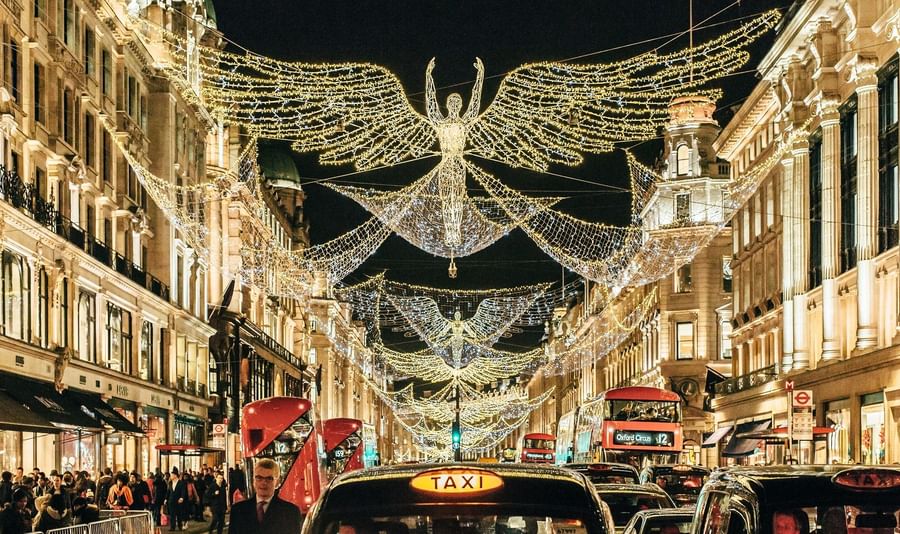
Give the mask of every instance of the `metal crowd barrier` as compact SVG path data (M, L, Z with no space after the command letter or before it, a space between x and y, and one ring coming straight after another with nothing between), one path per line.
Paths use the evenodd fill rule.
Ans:
M100 510L101 520L87 524L75 525L49 530L44 533L36 531L28 534L154 534L154 525L151 513L147 511Z

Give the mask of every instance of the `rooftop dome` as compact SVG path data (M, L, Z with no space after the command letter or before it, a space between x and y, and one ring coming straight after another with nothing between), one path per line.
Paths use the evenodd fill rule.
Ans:
M261 172L266 182L270 183L275 188L293 189L302 190L300 183L301 179L296 165L292 157L289 149L275 145L261 144L259 148L258 161Z

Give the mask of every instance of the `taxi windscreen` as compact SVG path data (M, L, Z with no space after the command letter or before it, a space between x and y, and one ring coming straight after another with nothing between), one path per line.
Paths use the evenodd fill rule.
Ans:
M327 524L323 530L323 534L514 534L585 534L589 532L585 522L577 518L525 515L512 515L492 513L457 513L458 511L451 513L436 510L435 513L374 517L354 517L335 519Z

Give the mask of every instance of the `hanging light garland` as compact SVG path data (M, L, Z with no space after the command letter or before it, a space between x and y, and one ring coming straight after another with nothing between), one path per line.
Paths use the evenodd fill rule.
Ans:
M779 20L778 12L769 12L708 43L669 54L647 53L618 63L589 65L543 63L527 64L507 74L491 104L480 113L483 66L476 60L477 77L468 108L463 111L461 98L455 94L448 97L446 114L439 107L429 64L426 75L426 115L421 115L411 106L397 77L382 67L363 63L314 64L280 61L250 53L235 54L170 37L174 62L167 67L173 77L185 77L197 55L201 80L200 103L222 120L241 125L258 136L291 140L298 151L319 151L322 164L354 164L359 171L434 155L440 157L439 164L418 183L424 184L414 197L337 187L372 211L387 226L421 249L451 258L450 275L456 275L453 258L480 250L516 226L523 227L539 246L563 264L586 277L611 286L623 287L627 261L641 245L640 230L588 224L547 210L555 199L536 200L512 193L465 158L477 157L543 172L552 164L576 165L582 162L582 153L610 151L616 142L651 139L667 118L669 104L675 97L700 94L713 97L718 93L699 89L706 83L735 71L748 60L747 45ZM474 202L465 189L465 176L472 173L480 183L490 182L489 199ZM397 198L405 200L408 218L393 216ZM567 231L576 228L574 240Z

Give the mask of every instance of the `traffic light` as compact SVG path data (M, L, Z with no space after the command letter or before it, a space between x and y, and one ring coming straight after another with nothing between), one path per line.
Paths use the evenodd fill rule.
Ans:
M458 421L453 421L452 426L451 432L452 448L454 450L459 450L461 443L461 431L460 426Z

